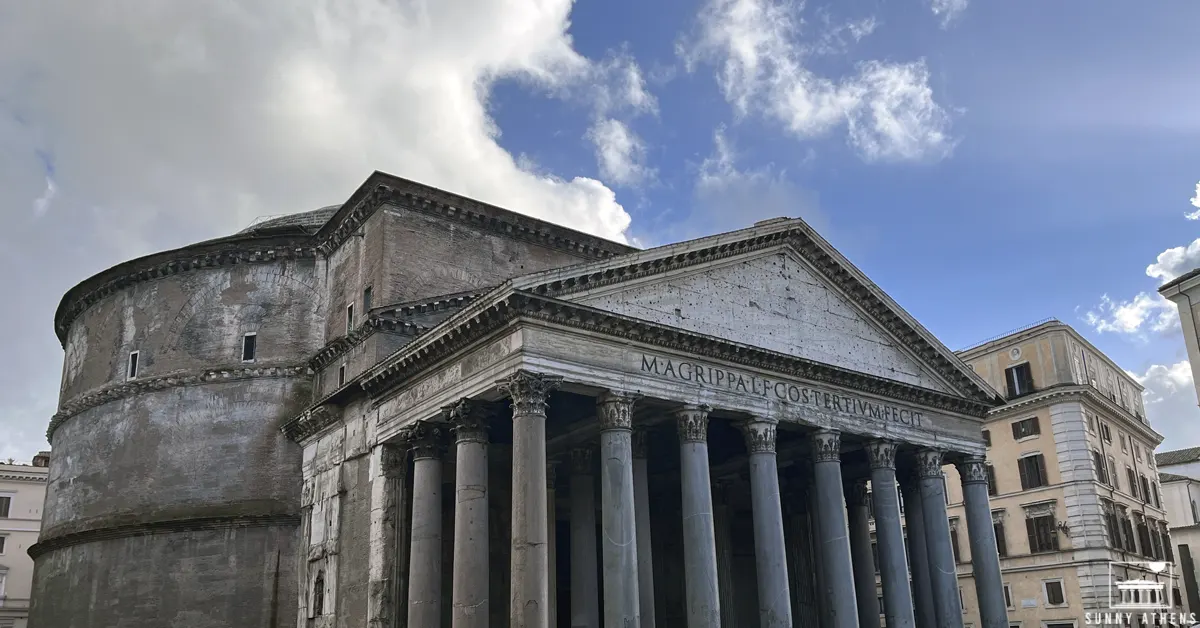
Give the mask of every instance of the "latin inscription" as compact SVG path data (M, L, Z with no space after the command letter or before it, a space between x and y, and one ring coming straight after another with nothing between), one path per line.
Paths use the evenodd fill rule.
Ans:
M844 394L821 390L781 380L773 380L755 375L748 375L720 367L716 367L685 361L678 361L642 354L641 359L641 372L707 387L775 399L788 404L807 405L821 409L916 427L922 427L923 412Z

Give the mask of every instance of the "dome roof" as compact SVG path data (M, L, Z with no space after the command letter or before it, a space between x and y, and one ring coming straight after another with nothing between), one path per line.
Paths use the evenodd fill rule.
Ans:
M273 217L256 223L238 232L238 234L246 234L263 230L287 227L298 227L313 231L320 229L341 207L341 205L332 205L310 211Z

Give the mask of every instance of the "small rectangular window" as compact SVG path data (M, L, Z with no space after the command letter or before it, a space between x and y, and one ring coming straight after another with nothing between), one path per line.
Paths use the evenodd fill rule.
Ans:
M10 513L11 501L12 498L8 496L0 497L0 518L8 518Z
M134 351L129 354L127 372L127 379L133 379L137 377L139 364L139 351Z
M7 537L3 535L0 535L0 555L3 555L5 552L5 545L6 539Z
M1063 584L1061 580L1052 580L1048 581L1044 581L1044 586L1047 606L1059 606L1065 604L1065 597L1063 589Z
M1012 399L1032 393L1034 389L1031 367L1029 363L1023 363L1006 369L1006 379L1008 398Z
M1128 450L1128 441L1125 434L1119 432L1119 439L1121 450L1125 454Z
M1003 520L998 520L993 522L993 526L997 545L997 552L1000 557L1007 557L1007 542Z
M1037 416L1013 422L1011 426L1014 440L1019 440L1023 438L1040 435L1040 424Z
M1003 587L1006 605L1007 608L1012 609L1013 607L1010 584L1004 584Z
M1100 427L1101 431L1101 436L1104 441L1110 444L1112 443L1112 437L1110 428L1106 423L1101 423Z
M373 288L369 286L364 288L362 297L364 314L368 314L372 306L373 296Z
M248 333L243 336L242 359L243 362L253 362L256 358L256 333Z
M1044 458L1041 454L1035 454L1018 459L1018 469L1021 482L1022 490L1026 490L1048 485L1048 478Z
M348 334L352 332L354 328L354 305L355 304L351 303L346 306L346 333Z
M1055 517L1051 514L1038 516L1026 519L1027 533L1031 553L1051 552L1059 550L1059 544Z
M338 386L340 387L345 385L346 377L346 365L344 364L339 367L338 376Z
M989 496L995 496L998 494L998 490L996 481L995 468L990 464L986 464L986 475L988 491Z

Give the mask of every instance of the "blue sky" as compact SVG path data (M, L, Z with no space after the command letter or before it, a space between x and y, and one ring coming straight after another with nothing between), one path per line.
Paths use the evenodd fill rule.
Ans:
M39 264L1 281L27 305L0 314L0 343L13 358L0 372L0 457L31 458L54 406L62 357L49 325L60 294L84 277L129 257L235 231L258 216L290 213L342 201L376 168L603 235L648 246L733 229L777 215L803 216L952 349L1046 317L1068 321L1149 388L1149 415L1173 448L1200 444L1200 417L1173 309L1154 293L1160 283L1200 263L1200 222L1189 218L1200 174L1200 86L1192 78L1200 60L1193 33L1200 6L1193 2L894 0L792 3L772 0L457 1L231 2L216 6L161 7L113 17L102 8L48 0L0 6L0 206L12 228L0 234L0 252L9 264Z

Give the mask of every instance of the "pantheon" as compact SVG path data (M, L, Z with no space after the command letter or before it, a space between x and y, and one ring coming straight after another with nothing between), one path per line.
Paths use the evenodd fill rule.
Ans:
M30 550L36 565L32 628L112 626L459 628L730 627L962 627L963 617L946 509L944 466L956 464L962 478L974 578L984 627L1009 627L985 475L982 421L1000 396L802 219L776 218L729 232L642 251L377 171L342 205L264 221L236 234L128 261L82 282L65 295L54 322L66 353L61 402L49 428L53 450L42 540Z

